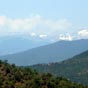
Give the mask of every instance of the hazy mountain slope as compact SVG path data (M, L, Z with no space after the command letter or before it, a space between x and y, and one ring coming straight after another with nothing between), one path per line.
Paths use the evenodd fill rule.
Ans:
M68 78L72 80L73 81L81 83L88 85L88 51L85 52L73 57L74 58L69 59L59 63L44 64L35 65L31 67L34 69L35 69L40 72L49 72L55 75L59 76L63 76Z
M31 49L36 47L45 45L50 44L50 41L46 40L46 41L41 40L43 39L38 40L40 39L37 40L37 39L30 38L32 37L28 38L23 38L18 36L16 37L10 37L6 36L8 37L3 37L1 38L0 36L0 55L4 55L16 53L21 52L26 50Z
M88 39L84 40L80 40L72 41L60 41L49 45L43 46L36 48L32 49L19 53L10 55L2 56L1 55L0 59L4 60L2 59L6 59L11 63L15 63L17 65L31 65L41 63L57 62L60 61L64 60L78 54L88 49Z

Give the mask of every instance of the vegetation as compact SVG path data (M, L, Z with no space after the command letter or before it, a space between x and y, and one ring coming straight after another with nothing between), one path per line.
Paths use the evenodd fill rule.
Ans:
M16 64L8 64L6 60L4 62L0 60L0 88L88 88L88 87L85 87L80 84L78 84L71 82L71 81L61 77L55 77L53 76L49 73L42 74L38 73L34 70L33 70L28 67L18 67L14 65Z
M30 67L33 69L35 69L39 72L46 73L44 72L48 73L46 72L51 73L54 75L59 76L61 76L71 80L72 81L76 82L81 83L84 85L88 85L88 51L85 52L80 54L76 56L74 56L74 57L67 60L63 61L59 63L55 63L45 64L40 64L32 66Z

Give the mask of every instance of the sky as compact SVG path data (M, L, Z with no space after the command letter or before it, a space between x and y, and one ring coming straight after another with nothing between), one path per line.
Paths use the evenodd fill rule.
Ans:
M11 36L11 37L15 36L19 36L23 38L31 38L29 37L36 39L44 39L45 42L48 38L49 41L68 40L71 41L77 39L87 39L88 37L88 0L0 0L0 37Z

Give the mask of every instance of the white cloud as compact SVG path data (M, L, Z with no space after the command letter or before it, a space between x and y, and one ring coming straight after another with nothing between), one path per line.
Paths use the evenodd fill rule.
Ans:
M37 35L33 32L29 34L33 37Z
M40 20L40 16L36 16L34 17L22 19L17 19L11 20L8 26L10 27L11 30L12 28L12 32L19 32L26 33L24 32L29 33L30 33L30 29L31 30L37 26L39 24Z
M38 36L41 38L42 38L42 39L47 37L47 35L46 34L42 34Z
M68 31L66 30L70 29L71 25L70 21L69 23L68 20L64 19L60 19L59 21L59 19L55 20L50 19L46 19L40 16L41 15L35 15L37 16L33 16L26 18L14 19L4 16L0 16L0 36L8 36L6 35L10 36L19 35L23 37L29 37L27 36L31 37L29 36L33 37L36 36L34 37L47 38L48 36L52 36L50 38L54 35L58 33L58 35L65 30ZM70 36L69 39L70 41Z
M70 23L65 19L63 19L55 21L51 20L45 20L45 25L51 29L58 30L64 30L69 28L69 26L70 28L72 24Z
M88 37L88 29L85 29L78 31L78 35L84 37Z
M69 34L63 35L65 34L60 34L59 37L60 40L65 40L72 41L73 39L73 37Z
M6 21L6 17L4 16L0 16L0 26L4 26Z
M77 33L77 39L88 39L88 29L83 29L79 31Z
M45 39L49 39L51 40L52 38L52 41L61 40L68 40L70 41L74 39L83 39L81 38L85 39L88 38L88 29L83 29L77 32L77 31L76 29L75 33L71 33L75 31L72 30L72 24L66 19L59 19L55 20L51 19L46 19L43 17L39 15L34 15L36 16L31 16L27 18L23 18L15 19L17 18L13 19L5 16L0 16L0 37L7 36L21 36L27 38L32 37L36 37L34 38L38 37L37 40L38 38ZM59 35L59 39L58 37Z

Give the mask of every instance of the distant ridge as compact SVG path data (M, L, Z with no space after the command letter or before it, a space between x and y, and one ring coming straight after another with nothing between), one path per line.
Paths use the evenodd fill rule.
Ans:
M4 37L0 37L0 56L10 54L16 53L24 51L28 49L30 49L40 46L46 45L52 43L48 41L49 40L44 41L40 39L41 40L37 41L39 39L34 40L36 39L30 38L32 37L25 39L27 38L23 38L19 36L15 36L11 37L12 36L8 36Z
M61 41L51 44L45 46L37 47L39 48L30 49L26 51L15 54L8 55L2 56L0 57L2 60L6 59L11 63L15 63L17 65L32 65L42 63L58 62L60 61L67 60L65 59L70 58L78 54L87 50L88 50L88 39L82 39L82 40L66 41Z

